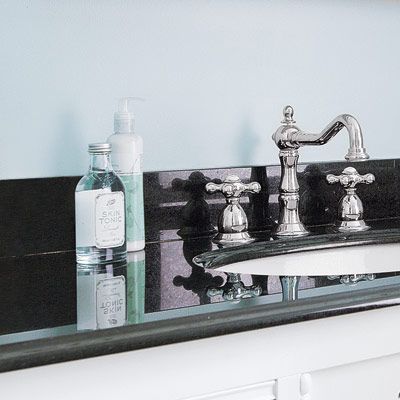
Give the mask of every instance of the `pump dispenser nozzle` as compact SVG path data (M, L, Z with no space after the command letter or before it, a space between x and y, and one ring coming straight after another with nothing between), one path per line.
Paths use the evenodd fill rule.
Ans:
M134 133L134 116L133 112L128 109L130 109L129 105L134 101L144 101L144 99L137 97L124 97L119 100L118 107L118 111L114 113L114 133Z

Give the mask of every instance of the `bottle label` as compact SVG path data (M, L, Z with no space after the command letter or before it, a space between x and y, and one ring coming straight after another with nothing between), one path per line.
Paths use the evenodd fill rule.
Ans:
M95 236L95 199L100 194L111 193L111 188L100 189L88 190L75 193L75 214L76 222L75 220L76 232L76 247L91 247L96 245Z
M125 325L126 321L126 288L124 275L102 280L97 283L96 292L96 309L97 329L102 329L116 327Z
M96 247L101 248L111 248L123 245L125 241L125 213L124 192L111 192L113 193L98 194L95 199L95 237Z

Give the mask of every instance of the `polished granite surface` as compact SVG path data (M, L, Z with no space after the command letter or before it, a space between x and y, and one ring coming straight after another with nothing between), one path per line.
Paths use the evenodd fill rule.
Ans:
M210 181L220 182L228 173L237 173L245 182L260 181L262 193L243 197L242 204L249 218L250 229L259 242L252 245L258 247L271 242L275 252L339 242L342 234L331 233L341 191L324 183L326 174L340 172L347 163L336 162L300 166L301 217L314 233L300 242L271 241L271 231L278 214L277 193L280 172L278 166L145 173L146 250L131 254L125 263L111 263L88 271L75 265L73 192L77 177L13 181L0 181L2 201L0 224L3 232L0 242L0 267L2 274L0 285L0 371L4 371L190 340L400 304L399 287L400 275L396 272L365 276L303 276L296 282L298 291L289 295L285 290L286 281L279 276L244 275L232 276L227 273L204 269L193 262L193 258L203 253L214 255L235 250L220 250L212 242L217 216L224 204L223 197L205 195L204 184ZM373 172L377 177L376 187L359 189L372 230L359 234L362 240L374 239L377 244L387 240L400 241L400 208L397 160L378 160L356 165L360 173ZM19 198L17 194L24 187L32 191L32 197ZM245 298L231 299L232 288L238 289Z
M206 182L221 182L228 174L236 174L243 182L258 181L262 188L259 194L242 196L241 203L248 217L250 231L264 231L270 229L278 218L279 207L278 200L278 189L280 178L280 166L240 167L197 170L149 172L144 173L144 196L147 243L203 237L207 237L214 231L218 215L225 203L222 194L209 195L204 192ZM47 178L12 180L0 180L0 257L33 255L51 252L70 251L75 250L74 209L74 190L80 177L56 177ZM360 185L358 193L364 203L365 219L400 218L400 185L399 160L371 160L360 163L334 162L299 164L298 171L300 190L300 217L307 226L318 226L332 223L336 216L338 204L344 190L337 185L329 185L326 181L326 174L340 174L344 168L350 165L355 166L360 174L373 173L377 179L373 185Z
M229 289L227 282L228 274L204 269L193 263L192 258L206 250L220 251L213 245L210 237L186 241L181 240L147 244L145 251L130 254L126 263L112 263L90 269L77 269L74 252L66 252L0 259L0 267L2 271L0 313L2 322L0 326L0 370L6 370L150 346L269 326L389 305L400 304L397 288L400 283L400 276L396 273L376 275L354 284L341 283L341 277L315 276L301 276L297 294L294 298L286 298L282 293L282 283L279 276L262 276L240 275L240 279L245 287L258 287L261 295L229 301L215 290L221 288ZM117 296L123 306L118 311L112 308L112 293L101 294L99 284L116 280L119 284ZM124 344L122 348L110 345L110 340L118 338L122 331ZM250 315L256 313L253 320L242 326L243 313ZM221 330L216 332L208 325L217 319ZM104 299L111 301L107 308L110 318L104 317ZM90 351L87 342L100 340L95 350ZM65 345L72 341L76 345L66 350ZM398 224L398 220L389 220L388 226ZM319 235L314 235L315 243L321 240ZM78 350L77 342L87 348ZM180 323L184 324L178 334ZM271 313L260 317L260 313ZM60 345L63 350L56 350Z

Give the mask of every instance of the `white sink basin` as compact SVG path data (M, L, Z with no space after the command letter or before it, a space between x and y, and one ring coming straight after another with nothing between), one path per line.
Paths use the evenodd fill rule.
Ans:
M268 256L268 257L250 259L244 261L234 262L224 265L212 267L213 270L226 272L259 275L292 276L320 276L339 275L368 274L400 271L400 243L390 243L386 244L373 244L331 248L316 250L309 250L300 252Z

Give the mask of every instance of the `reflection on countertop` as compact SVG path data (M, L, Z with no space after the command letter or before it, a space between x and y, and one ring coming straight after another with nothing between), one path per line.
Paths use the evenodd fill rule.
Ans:
M203 191L207 182L219 182L229 174L238 175L243 182L258 181L262 192L240 199L249 221L249 232L259 241L271 242L271 232L279 213L278 196L280 170L278 166L247 167L183 171L148 172L144 175L146 233L146 248L144 252L131 253L124 264L109 264L91 269L77 268L74 250L74 190L78 177L49 178L14 181L0 181L3 200L0 212L0 230L4 232L0 242L0 268L3 276L0 282L0 371L22 368L226 334L400 304L398 289L400 278L397 272L363 276L310 276L292 277L234 274L204 269L193 262L193 258L203 253L220 251L212 241L218 216L226 203L222 195L209 196ZM343 162L299 165L301 217L313 233L306 240L328 232L334 222L340 194L335 188L327 187L325 176L329 173L338 173L343 170ZM376 188L372 192L360 187L369 225L381 230L400 229L400 206L398 185L400 176L398 160L370 160L358 168L360 173L373 172L377 178ZM19 196L22 187L31 196Z
M207 238L147 244L145 251L130 253L126 263L112 263L90 268L76 268L74 252L69 252L0 259L0 267L2 271L0 313L2 317L0 343L4 344L42 337L56 336L74 332L143 324L149 322L211 313L226 310L240 310L259 305L280 304L283 310L287 300L311 298L355 291L400 283L400 276L396 273L376 275L376 279L356 282L352 285L342 284L340 279L329 276L310 277L304 276L296 280L296 295L287 297L289 283L277 276L261 276L239 275L239 285L257 288L257 295L250 298L231 298L224 289L232 286L228 274L205 269L193 264L192 257L213 247L211 237Z

